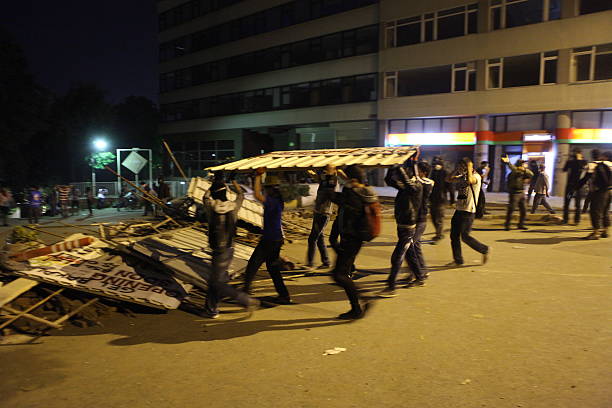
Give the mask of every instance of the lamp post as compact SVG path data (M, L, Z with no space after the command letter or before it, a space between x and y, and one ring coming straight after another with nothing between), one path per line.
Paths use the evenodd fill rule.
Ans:
M96 138L92 143L95 150L98 152L105 151L108 146L107 141L101 138ZM91 164L90 162L92 172L91 176L92 184L92 193L95 198L96 194L96 177L94 164L94 158L92 153L91 160Z

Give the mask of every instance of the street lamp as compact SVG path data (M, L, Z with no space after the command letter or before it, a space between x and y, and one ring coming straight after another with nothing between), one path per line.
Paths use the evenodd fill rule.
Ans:
M102 138L95 138L92 143L95 150L99 152L106 150L108 146L108 142ZM93 154L92 152L91 161L91 169L92 173L91 177L92 183L92 195L96 196L96 179Z

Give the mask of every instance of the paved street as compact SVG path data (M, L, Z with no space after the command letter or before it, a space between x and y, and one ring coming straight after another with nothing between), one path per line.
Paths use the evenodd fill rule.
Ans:
M400 290L397 298L379 300L365 319L350 323L333 319L349 308L343 292L325 276L299 277L287 281L296 304L259 310L249 319L233 305L223 305L220 319L212 321L177 310L164 314L139 314L134 318L116 315L104 320L104 328L69 328L42 339L41 344L0 347L0 392L3 408L70 407L96 406L119 407L466 407L606 408L611 406L612 320L612 240L583 241L588 225L586 217L580 226L530 225L529 231L501 231L503 221L495 218L476 222L474 236L493 247L491 262L481 267L479 255L464 246L465 268L446 269L443 265L451 261L448 237L438 245L425 245L424 252L432 271L426 287ZM365 290L377 291L383 287L395 238L393 220L385 218L383 235L363 249L357 261L357 280ZM295 242L286 246L284 254L302 260L305 252L305 242ZM264 280L255 283L256 295L273 294L272 281ZM338 354L323 356L324 351L336 347L347 348Z

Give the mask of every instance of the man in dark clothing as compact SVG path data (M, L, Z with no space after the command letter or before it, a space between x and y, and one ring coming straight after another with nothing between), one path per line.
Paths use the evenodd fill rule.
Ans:
M574 223L579 224L581 216L581 203L582 195L581 191L578 187L582 172L587 164L587 162L583 157L581 149L577 148L573 148L570 157L564 166L563 171L568 173L564 197L563 216L563 223L566 224L569 222L569 210L571 198L574 198L575 206L575 210Z
M446 203L446 197L447 193L446 188L447 184L446 180L447 176L447 172L444 168L442 159L438 156L435 156L432 161L433 169L430 176L434 183L433 186L430 197L431 213L431 219L435 229L435 235L433 238L433 242L435 243L443 238L443 228L444 214Z
M227 185L220 179L215 180L204 196L204 206L208 223L208 229L209 245L212 251L211 274L208 280L208 289L206 305L201 315L205 317L214 318L218 317L218 303L221 298L228 297L236 300L239 304L248 309L257 307L259 302L251 298L245 293L239 291L227 283L230 279L228 269L233 258L234 250L233 246L236 229L237 214L242 204L244 193L236 181L232 180L233 186L237 194L236 201L229 201L227 197Z
M279 188L280 182L277 176L272 175L266 176L265 187L265 195L262 191L262 176L265 172L265 168L258 168L256 174L254 185L254 195L257 200L263 203L264 210L263 221L263 234L249 261L246 269L244 286L245 292L250 293L252 282L258 270L264 262L275 286L278 296L270 301L279 304L291 304L290 295L284 283L281 273L281 267L280 252L284 239L282 227L282 212L284 208L284 203Z
M509 200L506 217L505 226L505 230L510 230L510 226L514 210L518 206L520 214L518 225L518 229L526 230L525 224L526 214L525 182L533 177L533 173L528 169L525 161L520 159L513 165L509 162L509 158L506 156L502 158L502 162L509 166L511 172L508 178L508 184Z
M29 224L38 224L39 218L41 216L42 194L37 186L32 186L28 198L30 215L29 213Z
M490 167L488 161L482 161L476 171L481 177L481 189L479 198L479 202L483 209L482 214L488 214L486 211L486 197L485 192L487 189L490 182Z
M388 170L385 180L386 184L398 190L395 200L394 214L397 225L398 241L391 257L391 270L387 282L387 287L378 294L382 297L394 297L397 277L404 260L408 261L417 280L424 281L424 276L414 251L409 251L415 237L419 213L423 200L423 186L417 177L416 163L415 158L410 158L403 165L394 167Z
M427 277L426 266L422 250L422 237L426 229L428 209L429 198L435 182L428 178L432 167L426 161L420 161L417 163L418 175L418 180L422 185L422 200L417 215L417 222L413 239L413 243L408 250L406 258L412 271L416 270L421 272L421 278L415 275L415 279L408 284L411 286L423 286ZM414 265L414 260L418 261L418 265Z
M592 160L587 166L586 175L578 182L578 189L588 182L591 199L590 209L589 212L593 231L584 239L595 240L608 237L609 219L610 190L612 178L612 162L607 160L605 156L596 148L591 151Z
M369 303L360 297L356 286L350 276L352 267L363 243L363 233L366 226L365 213L365 205L377 202L378 198L374 190L370 187L365 185L366 177L365 171L359 165L351 165L345 170L348 180L341 193L334 193L331 201L339 206L338 225L341 237L335 266L332 273L334 281L344 289L351 305L351 310L338 316L338 318L349 320L363 318L368 308Z
M331 197L334 193L338 183L335 165L327 165L321 175L311 172L319 181L319 186L314 206L312 228L308 239L307 262L307 267L312 268L316 249L318 248L321 258L322 264L319 268L328 268L330 263L324 238L323 231L328 222L333 211L334 204L331 201Z

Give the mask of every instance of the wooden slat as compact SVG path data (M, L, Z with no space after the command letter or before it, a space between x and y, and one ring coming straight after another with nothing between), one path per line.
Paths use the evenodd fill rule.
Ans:
M38 285L38 282L33 280L23 278L19 278L1 287L0 288L0 307L1 307L7 304L32 288Z

